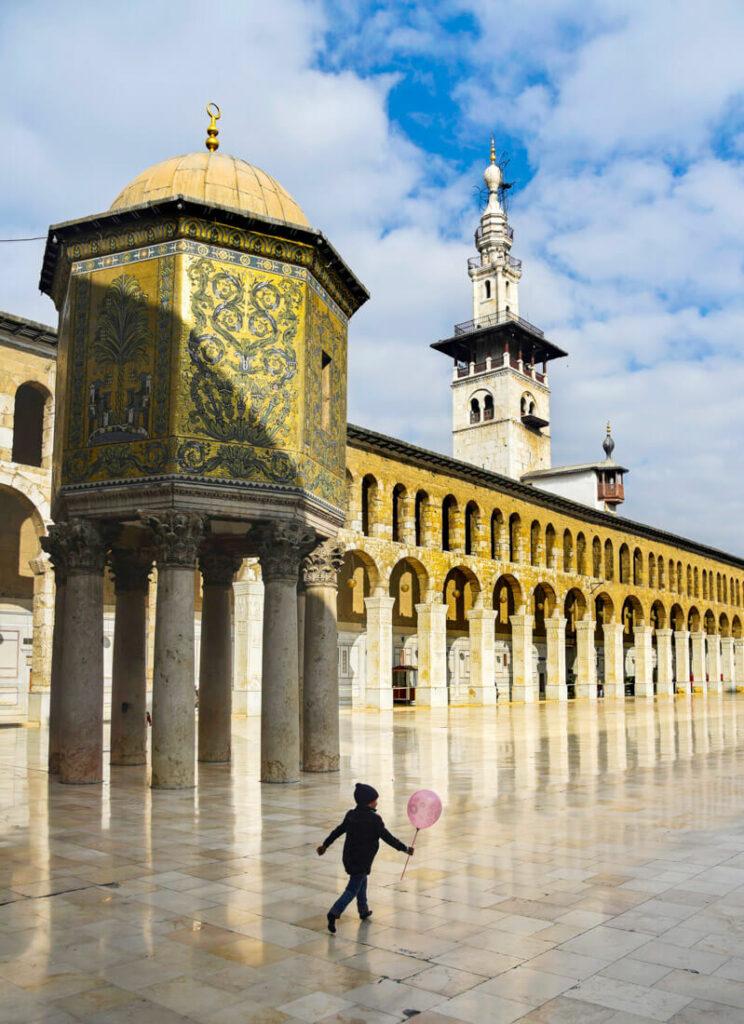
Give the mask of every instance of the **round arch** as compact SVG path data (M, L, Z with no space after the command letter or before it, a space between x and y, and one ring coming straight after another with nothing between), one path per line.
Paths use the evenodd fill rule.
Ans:
M649 615L649 621L651 626L655 629L665 629L667 625L667 613L662 600L657 600L652 603Z
M683 631L685 628L686 619L685 618L684 612L680 604L674 603L671 608L669 617L672 628L677 631Z

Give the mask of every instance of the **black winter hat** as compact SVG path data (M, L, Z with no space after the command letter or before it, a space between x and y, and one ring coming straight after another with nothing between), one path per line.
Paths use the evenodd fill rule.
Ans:
M379 797L378 793L372 786L361 783L357 783L354 792L354 799L357 804L368 805Z

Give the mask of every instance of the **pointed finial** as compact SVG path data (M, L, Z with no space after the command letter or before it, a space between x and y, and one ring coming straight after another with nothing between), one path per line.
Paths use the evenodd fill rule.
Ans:
M610 460L615 447L615 443L611 435L611 426L608 420L606 430L606 436L602 446L608 460Z
M213 102L209 102L206 107L206 111L211 119L207 131L207 138L205 142L206 148L211 152L215 152L219 147L217 122L221 117L221 111L218 105Z
M491 134L490 145L490 162L493 166L496 162L495 139L493 134Z

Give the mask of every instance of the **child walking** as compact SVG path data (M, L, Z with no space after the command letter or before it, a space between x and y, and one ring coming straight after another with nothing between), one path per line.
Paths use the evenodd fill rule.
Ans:
M415 848L407 846L389 832L376 812L379 793L371 786L357 782L354 792L355 808L347 812L342 823L334 829L317 849L318 856L322 856L330 845L342 834L346 835L343 852L343 866L350 877L347 886L327 914L328 930L335 934L336 922L352 900L356 898L360 918L365 921L372 913L367 904L367 878L371 871L373 861L378 851L380 838L394 849L412 856Z

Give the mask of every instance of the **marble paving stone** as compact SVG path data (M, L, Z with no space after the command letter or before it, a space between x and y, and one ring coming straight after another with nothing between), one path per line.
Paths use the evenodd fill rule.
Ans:
M200 765L197 791L149 793L146 769L108 771L102 787L65 787L47 777L44 730L0 730L0 1022L68 1024L277 1024L306 1019L328 1024L401 1024L410 1017L426 1024L515 1021L531 1024L632 1024L667 1019L677 1024L744 1022L744 963L741 928L744 911L744 694L714 700L625 704L620 714L603 703L484 708L403 709L383 715L341 711L342 769L338 775L306 776L294 787L262 786L258 781L259 721L234 721L232 766ZM442 794L446 812L436 827L420 837L412 866L401 883L401 855L383 846L371 877L372 920L362 925L351 907L334 938L325 931L325 912L345 883L339 842L321 861L314 848L349 807L355 780L374 782L387 826L405 840L411 833L404 806L411 790L429 785Z

